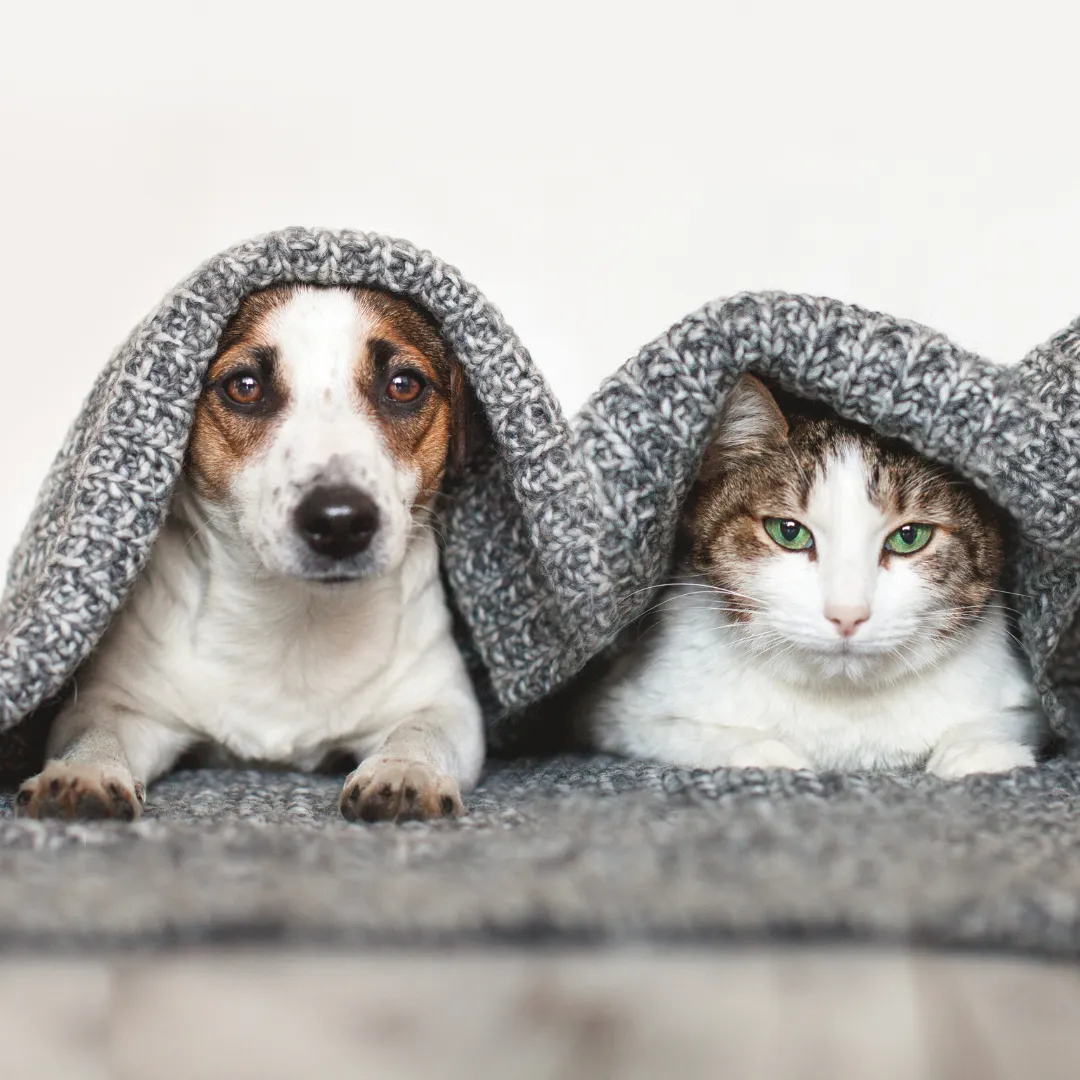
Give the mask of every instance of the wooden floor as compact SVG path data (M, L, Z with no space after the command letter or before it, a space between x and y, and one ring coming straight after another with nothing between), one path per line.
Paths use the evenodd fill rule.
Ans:
M1071 966L1007 959L831 948L722 951L404 954L367 956L216 954L77 961L6 960L0 973L0 1040L4 1076L137 1080L299 1080L342 1077L390 1080L601 1080L605 1078L755 1080L1076 1080L1080 1075L1080 971Z

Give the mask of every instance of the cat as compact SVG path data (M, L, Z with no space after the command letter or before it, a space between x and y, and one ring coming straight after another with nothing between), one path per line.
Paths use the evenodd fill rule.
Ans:
M602 750L690 767L873 771L922 768L945 779L1031 766L1045 732L1030 674L1015 645L999 588L1005 541L997 510L975 488L903 446L810 406L786 414L762 381L744 374L730 391L684 514L688 552L682 573L655 606L652 625L622 654L592 692L585 719L588 741Z

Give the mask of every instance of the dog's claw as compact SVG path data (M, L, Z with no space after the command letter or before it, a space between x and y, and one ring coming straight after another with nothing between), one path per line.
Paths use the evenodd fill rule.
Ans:
M16 815L37 819L134 821L141 813L141 801L138 796L138 785L129 786L122 774L107 766L72 765L57 761L48 764L43 772L22 784L15 800Z
M423 763L401 759L374 758L366 761L347 778L340 800L340 811L347 820L367 822L425 820L443 817L457 817L465 812L456 780Z

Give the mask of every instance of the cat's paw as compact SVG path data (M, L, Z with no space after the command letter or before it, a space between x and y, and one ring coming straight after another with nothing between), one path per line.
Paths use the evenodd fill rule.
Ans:
M927 763L927 772L946 779L955 779L974 774L986 774L1005 773L1014 769L1035 766L1034 753L1030 748L1019 743L1002 740L966 740L945 743L937 748Z
M813 770L811 762L780 740L766 738L751 741L736 747L730 753L729 766L735 768L780 769L795 770Z
M104 765L75 765L53 760L40 774L23 783L15 799L15 815L39 819L82 820L111 819L131 822L140 816L142 796L142 784L134 783L124 770Z
M459 786L454 779L423 763L404 759L374 757L363 762L346 780L339 804L342 815L348 820L379 821L402 821L461 816L464 812Z

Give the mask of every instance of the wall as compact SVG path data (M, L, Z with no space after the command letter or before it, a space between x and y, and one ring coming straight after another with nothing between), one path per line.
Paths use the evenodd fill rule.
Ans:
M134 323L205 256L250 235L293 223L359 227L406 236L456 264L504 309L569 409L635 349L708 298L746 289L776 288L830 295L928 323L995 359L1012 360L1080 313L1080 147L1075 52L1080 9L1036 0L1018 8L971 2L702 4L480 3L386 5L294 3L156 5L100 0L96 4L25 6L7 14L0 50L0 209L5 251L0 263L0 556L10 548L45 470L96 371Z

